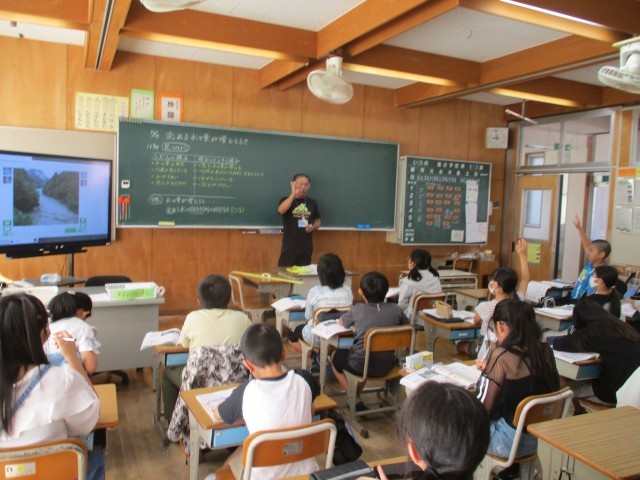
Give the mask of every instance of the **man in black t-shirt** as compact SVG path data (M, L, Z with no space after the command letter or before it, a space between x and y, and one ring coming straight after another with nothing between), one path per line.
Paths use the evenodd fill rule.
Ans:
M313 247L312 242L312 232L320 228L321 220L318 204L306 195L310 187L310 177L305 174L295 174L291 183L291 194L281 199L278 206L278 211L283 219L283 237L281 253L278 266L287 267L294 265L310 265Z

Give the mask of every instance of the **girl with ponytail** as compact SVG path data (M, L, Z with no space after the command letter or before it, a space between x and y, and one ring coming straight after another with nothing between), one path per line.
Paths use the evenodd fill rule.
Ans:
M400 281L400 287L398 300L398 304L405 314L410 318L413 313L411 310L411 302L414 295L418 293L427 293L425 294L440 293L442 290L438 272L431 265L431 256L429 252L423 249L414 249L408 258L408 266L410 270L408 276Z

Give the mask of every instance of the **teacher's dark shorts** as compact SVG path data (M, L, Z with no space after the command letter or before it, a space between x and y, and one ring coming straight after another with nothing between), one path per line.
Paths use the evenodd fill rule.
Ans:
M312 251L312 244L307 248L298 249L292 248L282 248L280 257L278 263L278 267L289 267L294 265L301 266L311 265Z

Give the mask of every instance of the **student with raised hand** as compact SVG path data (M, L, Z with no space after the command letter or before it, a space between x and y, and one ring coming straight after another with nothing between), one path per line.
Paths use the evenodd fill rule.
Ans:
M508 457L512 446L516 431L513 421L517 406L525 398L529 396L550 393L559 389L559 377L555 364L553 353L549 345L541 342L541 329L536 320L533 307L517 299L513 298L501 301L496 305L490 326L496 334L499 346L490 353L477 387L478 397L485 407L491 418L491 440L487 453L502 457ZM535 452L537 448L537 438L528 433L523 433L517 451L518 457ZM519 464L502 471L502 478L516 478L519 472Z
M408 266L410 270L408 275L400 281L399 288L398 304L407 317L411 318L412 314L411 303L414 295L418 293L433 294L442 292L442 289L438 272L431 265L431 255L427 250L421 249L414 249L408 258Z
M400 415L397 429L399 438L406 448L409 457L424 473L418 477L433 480L471 480L475 470L485 456L489 442L489 418L483 405L468 390L448 383L426 382L410 395L404 403ZM387 480L383 466L377 467L379 478Z
M49 337L48 316L46 309L38 299L29 295L17 294L0 298L0 415L2 430L0 437L0 448L20 447L42 442L60 440L73 436L86 435L92 431L98 421L100 402L77 354L75 342L66 340L72 335L66 331L60 331L52 336L60 352L64 356L66 364L59 366L49 365L43 345Z
M351 289L344 285L346 274L341 259L336 255L332 253L328 253L321 256L318 262L317 269L320 285L315 286L310 289L306 301L305 316L307 320L306 324L297 327L289 333L289 339L291 346L298 351L302 351L299 342L300 338L304 339L306 342L311 343L312 339L313 320L315 309L322 307L335 307L351 305L353 301L353 295Z
M97 369L98 363L97 357L101 344L96 338L96 329L85 321L91 314L92 305L90 297L83 293L77 292L65 292L57 295L51 299L48 305L48 309L51 315L51 322L49 327L52 334L45 346L45 350L53 364L63 359L58 356L58 348L54 335L61 331L69 331L70 337L75 338L78 351L81 357L83 366L89 375L93 375Z
M569 382L576 398L587 398L598 403L616 404L616 392L621 387L640 365L640 334L631 326L608 312L598 304L588 297L575 304L573 311L573 331L564 336L555 337L553 344L554 350L573 352L597 352L602 360L602 374L591 382Z
M478 304L475 310L474 324L481 328L482 341L477 352L471 351L470 346L474 343L469 341L458 342L457 347L458 351L478 358L477 367L483 368L485 359L489 351L495 344L497 340L495 334L488 327L497 304L502 301L516 296L520 299L524 299L530 278L527 256L528 245L526 240L520 238L516 245L516 253L520 266L521 278L518 282L518 274L514 269L506 267L500 267L492 272L488 285L490 293L494 299Z
M594 272L596 267L600 266L605 264L607 259L611 253L611 246L608 241L601 239L590 241L582 225L577 214L573 222L580 235L582 246L587 255L588 264L583 269L580 273L569 298L574 300L578 300L586 294L591 294L595 292L595 287L590 285L590 279Z
M378 272L369 272L362 277L359 292L366 302L356 304L340 318L341 325L348 328L353 326L355 330L353 346L349 349L339 349L333 352L331 359L331 364L335 377L343 388L347 391L348 387L344 369L359 376L363 374L365 358L364 343L366 332L372 328L405 325L410 322L397 304L384 302L389 288L388 280L384 275ZM391 371L396 360L394 351L388 352L375 352L370 354L368 376L373 377L383 377ZM366 410L366 406L360 400L356 406L357 411Z
M245 332L241 341L241 351L245 357L244 364L252 375L251 379L237 387L228 398L215 408L214 415L229 425L243 418L249 433L300 426L311 422L313 414L313 401L320 392L319 386L309 372L304 370L294 370L284 371L282 363L286 357L280 336L274 327L267 324L253 324ZM283 465L255 468L250 471L253 480L286 478L315 472L319 468L314 459L307 459ZM242 478L242 447L239 447L225 462L232 470L236 478Z

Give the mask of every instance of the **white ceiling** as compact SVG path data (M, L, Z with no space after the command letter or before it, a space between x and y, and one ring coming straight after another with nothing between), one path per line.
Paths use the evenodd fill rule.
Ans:
M478 62L483 62L565 37L566 33L465 8L456 8L424 24L410 30L386 42L389 45ZM211 0L192 8L196 10L309 30L318 31L363 2L364 0ZM260 69L269 63L269 59L239 54L152 41L121 37L118 49L124 51L253 69ZM23 38L83 46L85 33L80 31L19 23L16 27L5 21L0 21L0 35L17 37L21 33ZM364 73L344 72L344 76L352 83L395 89L408 85L413 82ZM560 78L597 85L597 71L600 65L555 75ZM461 97L468 100L503 105L517 103L521 99L482 92Z

